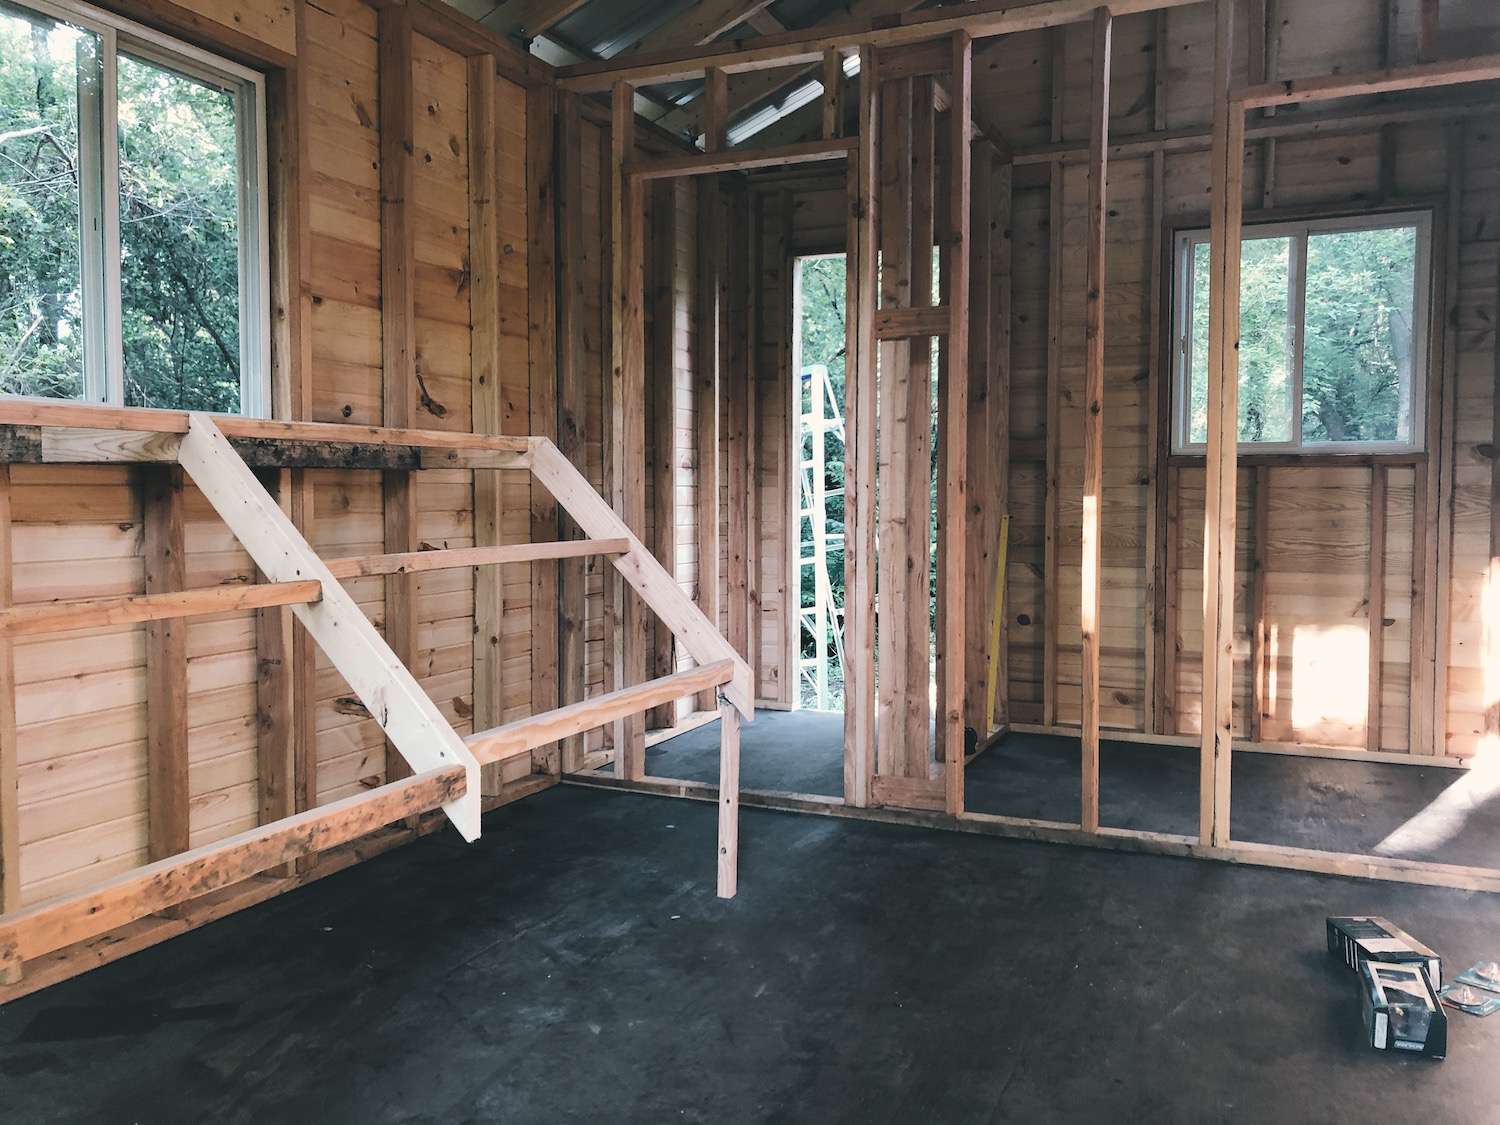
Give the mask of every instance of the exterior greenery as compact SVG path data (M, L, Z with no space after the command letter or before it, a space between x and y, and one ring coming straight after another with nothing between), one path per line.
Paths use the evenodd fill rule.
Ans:
M1419 252L1417 226L1406 223L1385 227L1305 230L1246 238L1242 245L1238 426L1241 443L1294 443L1299 411L1301 442L1395 443L1411 440ZM1208 245L1191 241L1190 370L1186 438L1193 444L1207 439ZM1300 346L1302 398L1297 403L1295 374ZM1305 244L1305 278L1298 284L1298 259ZM1301 324L1296 326L1296 299L1302 302Z
M122 50L118 56L120 310L126 404L237 412L240 408L240 231L236 99L231 93ZM88 286L102 291L104 266L82 253L83 233L104 222L96 204L100 187L82 179L101 147L96 131L101 44L98 36L0 4L0 393L72 398L83 396L86 340L104 332L104 325L89 322Z

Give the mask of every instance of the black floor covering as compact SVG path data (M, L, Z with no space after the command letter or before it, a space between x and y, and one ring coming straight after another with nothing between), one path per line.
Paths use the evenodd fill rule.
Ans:
M1373 911L1402 922L1458 966L1500 954L1500 897L745 809L739 898L723 903L713 895L714 805L563 786L488 815L482 840L466 847L450 830L0 1009L0 1118L7 1122L1197 1122L1405 1121L1494 1122L1500 1099L1500 1020L1454 1015L1446 1062L1378 1054L1361 1044L1355 977L1323 951L1324 915Z
M1349 761L1241 751L1234 756L1231 785L1231 834L1237 840L1500 868L1500 782L1487 771ZM1079 747L1077 737L1013 734L973 762L966 772L966 807L973 811L1077 823L1079 816ZM1106 741L1101 745L1101 822L1107 826L1196 835L1198 811L1198 749ZM762 711L742 732L742 787L842 796L842 716L834 713ZM657 776L717 782L719 732L716 722L651 748L647 770Z

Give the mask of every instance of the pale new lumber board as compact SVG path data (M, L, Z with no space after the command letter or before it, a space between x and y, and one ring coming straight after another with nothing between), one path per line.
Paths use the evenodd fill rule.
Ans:
M483 766L505 761L540 746L611 723L628 715L640 713L667 701L674 700L727 683L734 673L733 661L721 660L637 685L624 688L546 713L466 736L465 742Z

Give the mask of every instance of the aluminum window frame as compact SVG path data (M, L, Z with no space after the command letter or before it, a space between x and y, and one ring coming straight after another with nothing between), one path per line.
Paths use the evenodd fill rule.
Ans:
M1408 209L1350 215L1333 215L1301 220L1244 223L1240 242L1282 237L1291 239L1288 269L1288 336L1292 435L1290 441L1274 442L1238 441L1243 453L1307 454L1311 455L1346 454L1416 453L1424 450L1425 410L1431 357L1429 351L1431 321L1433 213L1428 209ZM1414 275L1411 376L1406 390L1410 437L1403 441L1317 441L1304 438L1302 415L1307 256L1308 237L1322 233L1342 233L1411 226L1416 232ZM1193 261L1195 247L1210 242L1210 229L1193 227L1176 231L1173 242L1172 295L1171 450L1173 454L1203 455L1207 443L1191 441L1192 313L1196 279Z

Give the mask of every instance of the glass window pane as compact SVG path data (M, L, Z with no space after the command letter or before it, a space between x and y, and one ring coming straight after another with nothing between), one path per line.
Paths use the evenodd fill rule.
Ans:
M1311 234L1308 239L1302 410L1304 441L1410 441L1417 233L1415 226Z
M58 398L78 398L84 396L85 307L88 303L83 277L83 168L95 176L91 198L98 198L97 162L80 150L80 111L88 118L99 91L100 43L94 34L0 4L0 392ZM102 285L102 274L89 279L90 286Z
M223 89L122 52L118 67L120 162L121 275L126 405L240 412L240 353L239 180L235 97Z
M1240 442L1290 442L1293 438L1292 415L1293 408L1289 286L1292 239L1287 237L1245 239L1242 243L1238 421Z
M1292 441L1292 402L1289 279L1292 240L1286 236L1243 240L1241 263L1241 341L1239 363L1238 439L1245 443ZM1202 241L1193 245L1190 380L1188 441L1200 444L1206 442L1208 429L1209 245Z

